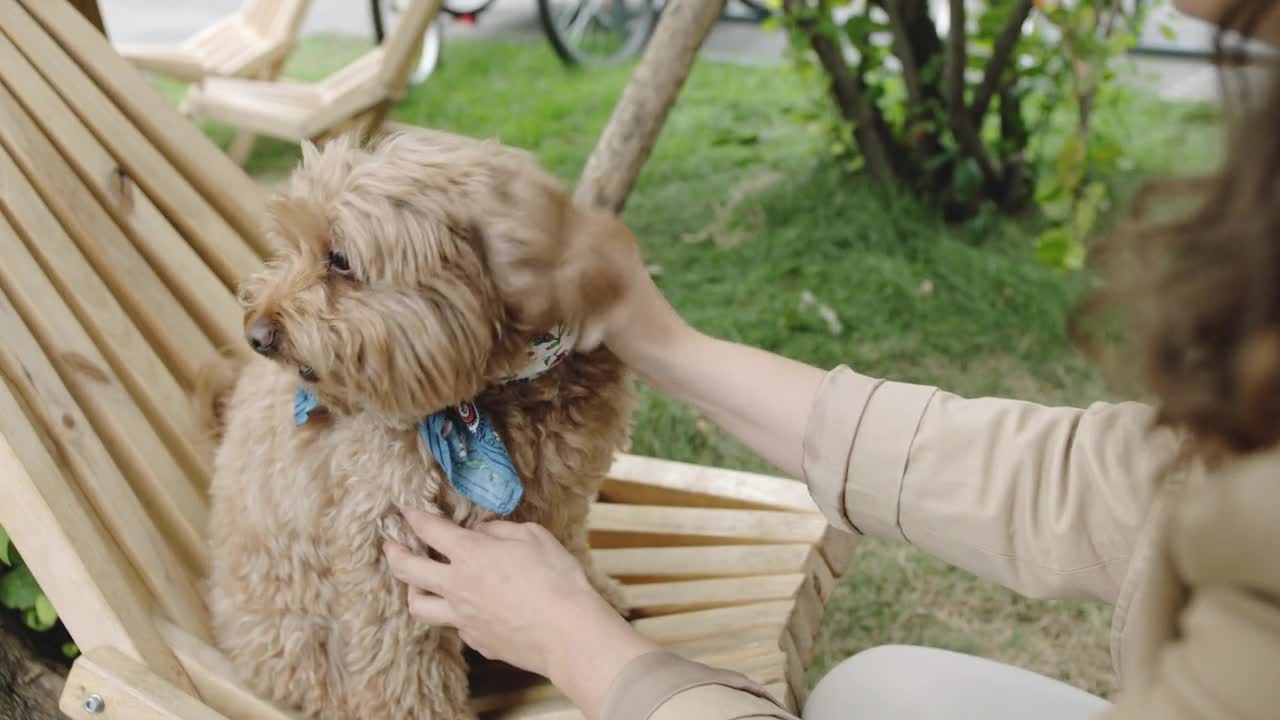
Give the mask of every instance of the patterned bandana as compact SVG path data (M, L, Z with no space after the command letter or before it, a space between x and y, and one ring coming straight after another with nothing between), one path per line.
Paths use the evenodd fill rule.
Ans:
M455 490L473 502L502 516L509 515L517 506L523 494L523 486L504 443L487 419L471 401L465 401L429 416L417 425L418 432ZM572 350L576 337L571 328L562 324L549 333L535 337L528 352L528 363L522 370L501 380L502 384L533 379L559 364ZM295 391L294 418L296 426L304 425L318 405L316 396L300 385Z

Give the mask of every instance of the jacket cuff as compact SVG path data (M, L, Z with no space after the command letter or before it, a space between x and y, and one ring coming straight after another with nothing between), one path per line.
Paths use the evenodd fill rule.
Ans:
M621 670L610 686L604 705L601 720L647 720L664 704L678 694L696 688L711 685L719 685L746 692L773 702L763 690L741 674L712 668L688 660L668 651L656 651L633 659Z
M806 429L803 464L805 479L815 502L834 526L862 534L905 540L898 521L900 490L910 450L922 417L937 389L933 387L885 381L857 374L847 367L841 366L829 372L819 387Z

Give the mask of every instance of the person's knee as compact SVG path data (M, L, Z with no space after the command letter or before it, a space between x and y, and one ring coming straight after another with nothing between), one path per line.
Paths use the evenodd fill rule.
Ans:
M804 720L919 720L956 717L1011 718L1035 717L1077 720L1094 717L1106 708L1106 701L1042 675L980 657L927 647L891 645L864 650L836 666L816 685L804 709Z
M930 681L927 675L918 671L922 648L902 645L885 645L866 649L842 661L823 677L810 694L804 710L804 720L829 720L862 717L888 717L883 714L910 702L922 692L927 692Z

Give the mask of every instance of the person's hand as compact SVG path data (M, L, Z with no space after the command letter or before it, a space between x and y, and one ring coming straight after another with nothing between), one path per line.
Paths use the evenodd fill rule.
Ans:
M613 677L631 660L658 647L635 632L591 586L578 562L541 526L500 521L483 524L475 530L466 530L445 519L417 509L403 508L402 513L420 539L449 560L448 564L412 554L407 548L388 542L384 549L394 575L409 586L409 608L412 615L429 624L456 627L463 641L486 657L499 660L548 677L591 718L599 713Z

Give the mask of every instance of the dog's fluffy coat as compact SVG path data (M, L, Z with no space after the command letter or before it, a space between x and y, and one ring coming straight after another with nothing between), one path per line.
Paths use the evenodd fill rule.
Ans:
M418 131L395 135L365 148L341 139L320 150L305 147L303 163L270 206L279 255L243 288L247 326L264 319L279 328L278 346L270 359L254 359L237 372L213 372L202 403L214 412L221 437L215 460L210 535L212 544L211 607L218 641L243 677L260 694L308 718L448 720L470 717L462 644L454 631L424 626L407 614L407 589L389 574L381 547L387 538L423 552L397 511L397 503L426 507L469 525L489 515L453 491L414 428L424 416L472 397L502 435L525 485L525 495L510 520L540 522L580 558L596 585L616 602L619 595L610 580L590 568L586 523L588 507L626 433L630 406L623 368L607 349L586 350L534 380L503 385L497 380L524 366L531 336L564 319L597 339L592 320L617 297L618 279L610 275L609 242L625 250L630 236L612 216L575 209L562 187L521 151L443 133ZM301 366L315 373L308 386L326 409L301 427L293 426L293 400ZM333 252L341 253L350 269L335 270Z

